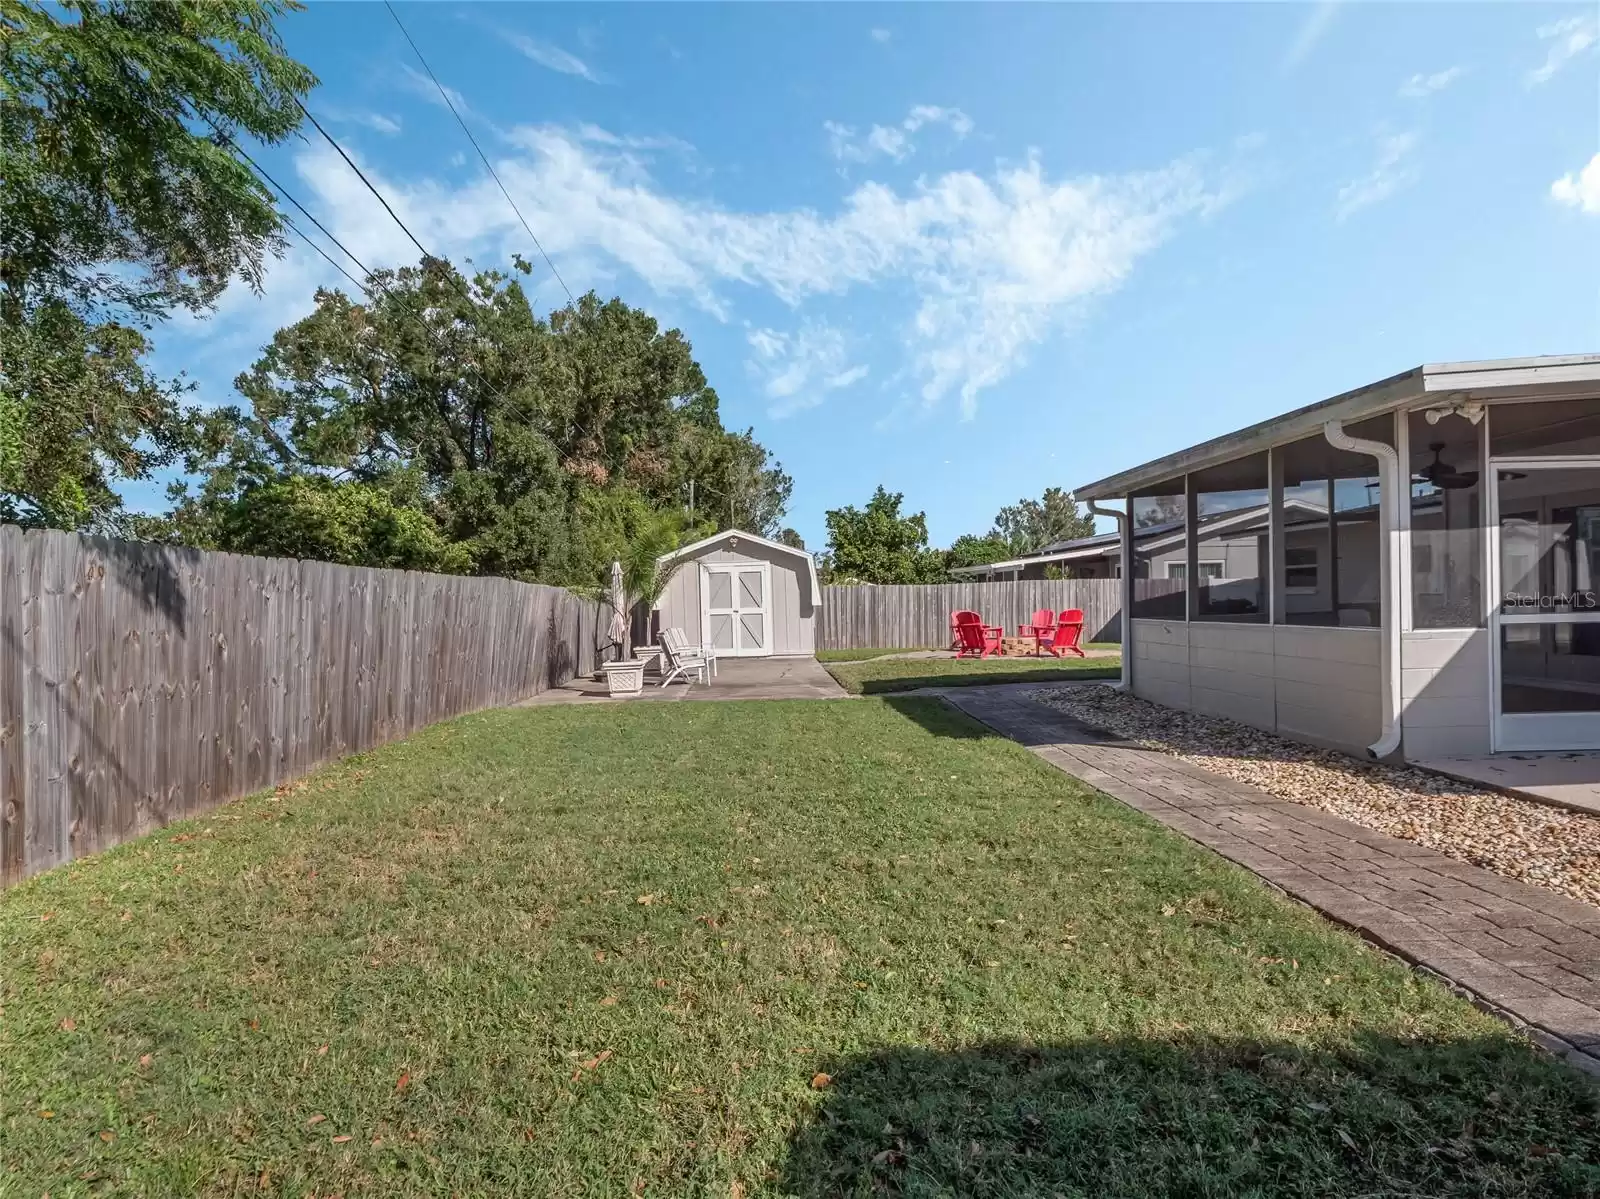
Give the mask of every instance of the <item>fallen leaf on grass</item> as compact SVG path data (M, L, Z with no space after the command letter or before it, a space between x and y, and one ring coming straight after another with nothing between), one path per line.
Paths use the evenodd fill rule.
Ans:
M259 1018L252 1018L249 1022L249 1028L254 1031L258 1031L260 1028L260 1022Z
M620 1001L616 995L608 995L598 1001L598 1006L607 1007L614 1006Z
M872 1165L876 1167L891 1166L902 1166L905 1161L904 1153L896 1149L886 1149L875 1154L871 1160Z
M108 1144L115 1140L116 1134L110 1130L103 1130L98 1134L101 1141Z
M328 1044L323 1044L317 1051L318 1056L326 1055L330 1047Z
M310 1117L306 1122L307 1127L312 1126L324 1121L328 1118L323 1114L319 1113Z
M51 1110L45 1109L47 1110L42 1110L38 1113L40 1118L45 1119L50 1119L54 1117L55 1113Z
M746 1193L746 1189L741 1180L735 1179L730 1186L730 1199L745 1199Z
M62 1031L71 1032L75 1030L76 1026L75 1020L69 1017L64 1019L60 1022L59 1027Z
M399 1077L395 1086L396 1092L404 1091L409 1084L410 1080L410 1076L408 1071L404 1071Z
M822 1072L817 1072L812 1078L809 1085L814 1089L820 1090L829 1086L832 1080L830 1075Z
M1357 1146L1354 1140L1348 1132L1342 1128L1336 1130L1339 1138L1344 1145L1353 1151L1357 1151Z
M636 903L640 905L652 905L655 901L655 897L651 894L637 896Z
M139 1065L142 1067L149 1067L153 1059L153 1055L149 1053L146 1053L139 1058Z
M594 1070L613 1055L613 1051L608 1049L602 1051L596 1056L581 1063L583 1069L588 1070Z
M350 1135L340 1135L332 1138L332 1143L337 1144L348 1143L352 1138Z

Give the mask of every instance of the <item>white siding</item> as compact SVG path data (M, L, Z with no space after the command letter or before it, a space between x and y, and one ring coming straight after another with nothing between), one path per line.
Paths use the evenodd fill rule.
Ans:
M1404 754L1411 760L1490 753L1491 704L1489 666L1490 643L1487 630L1417 631L1402 636L1402 679Z
M1142 697L1171 706L1226 717L1296 738L1361 754L1381 731L1380 633L1374 629L1133 620L1133 689Z
M772 653L777 656L808 656L815 653L815 614L817 597L811 595L810 578L804 559L742 540L738 551L714 545L683 564L673 577L659 605L660 627L682 627L692 643L700 641L703 613L699 564L734 564L766 562L770 564L771 590L769 601Z

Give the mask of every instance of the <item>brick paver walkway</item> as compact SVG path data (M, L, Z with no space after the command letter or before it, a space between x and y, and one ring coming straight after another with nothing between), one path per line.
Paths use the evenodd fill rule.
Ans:
M957 687L941 692L946 701L1002 734L1019 741L1046 761L1251 870L1290 895L1401 957L1441 976L1483 1006L1525 1028L1533 1038L1592 1074L1600 1075L1600 910L1541 888L1522 883L1265 792L1089 728L1031 698L1035 686Z

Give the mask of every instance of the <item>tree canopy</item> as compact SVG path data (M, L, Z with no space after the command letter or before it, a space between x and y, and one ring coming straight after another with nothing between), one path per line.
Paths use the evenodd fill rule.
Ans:
M1038 553L1048 545L1094 535L1094 520L1092 515L1080 512L1077 504L1070 493L1058 487L1048 487L1040 500L1026 498L1002 508L995 518L993 531L1007 542L1012 557Z
M944 554L929 547L925 513L902 515L903 494L888 492L880 485L862 510L849 506L825 512L829 543L825 564L831 581L885 584L916 584L942 581L945 573Z
M471 572L587 586L602 582L611 561L669 513L682 535L734 526L774 534L793 483L749 433L723 429L717 399L681 332L661 330L651 316L616 299L604 303L592 293L542 319L534 314L517 279L492 270L465 277L446 261L428 258L418 265L373 275L370 301L323 289L311 315L280 331L235 386L248 403L209 415L198 490L180 496L169 535L216 548L243 549L264 543L261 522L281 523L285 494L324 500L343 486L374 490L422 516L452 550L452 561ZM691 526L684 504L690 479L707 499ZM284 480L319 479L318 491L283 492Z
M143 362L150 345L139 328L177 308L205 309L234 278L258 287L266 259L281 250L280 221L271 196L225 146L225 134L281 143L303 119L298 101L316 82L310 71L284 54L272 22L291 6L267 0L170 0L164 3L0 0L0 317L0 519L24 524L119 531L125 527L115 482L145 477L189 449L195 421L182 405L183 385L156 379Z
M1094 535L1094 520L1092 515L1080 511L1072 495L1059 487L1046 488L1041 499L1024 498L998 511L989 533L981 535L967 534L955 539L947 553L947 565L951 568L981 565L1037 553L1052 544Z

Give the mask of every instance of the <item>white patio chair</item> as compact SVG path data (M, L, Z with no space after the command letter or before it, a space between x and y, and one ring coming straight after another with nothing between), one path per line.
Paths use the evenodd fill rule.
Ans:
M694 645L689 643L685 631L680 627L674 626L663 631L663 639L669 632L675 639L676 648L689 655L703 657L709 664L711 677L715 678L718 672L716 649L708 645Z
M702 683L708 685L710 680L709 669L711 664L704 655L685 646L680 631L673 629L663 631L660 644L665 661L661 686L665 687L676 678L683 677L689 682L688 676L692 673L698 675Z

